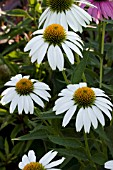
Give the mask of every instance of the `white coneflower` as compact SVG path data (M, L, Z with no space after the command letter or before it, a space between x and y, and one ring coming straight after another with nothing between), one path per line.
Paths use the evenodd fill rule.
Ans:
M90 15L84 10L77 5L76 6L75 2L80 2L78 1L72 0L47 0L47 4L48 6L46 10L44 11L39 19L39 28L44 22L43 28L44 28L51 24L56 23L61 25L67 30L68 30L68 26L73 30L76 32L77 31L82 32L82 26L85 27L89 24L92 19ZM80 1L84 3L93 6L90 4L86 1Z
M1 100L2 105L9 104L7 103L11 102L10 107L10 113L13 113L17 105L18 107L18 113L21 114L22 114L23 109L27 115L29 111L32 115L34 111L34 105L33 101L43 108L44 106L44 104L42 100L43 99L47 101L49 100L50 94L45 90L50 90L49 86L46 84L42 82L40 82L34 79L29 79L30 76L23 76L23 78L21 74L19 74L11 78L11 80L6 83L5 86L12 86L3 91L1 95L3 96Z
M24 50L25 51L31 50L30 51L31 61L32 63L36 61L37 59L37 63L40 64L44 58L47 52L47 56L50 67L54 70L57 68L61 71L63 70L64 66L64 58L63 54L64 52L67 56L67 57L71 64L74 64L74 55L72 51L73 51L82 57L83 57L81 52L80 49L83 50L82 43L83 45L83 43L80 37L75 33L71 31L66 31L61 25L57 24L51 24L53 25L49 25L47 28L40 30L35 31L33 34L38 34L38 35L30 40L26 46Z
M51 161L57 154L57 152L55 151L50 151L43 156L39 161L40 162L36 162L36 158L35 154L33 150L30 150L28 153L28 157L27 155L23 155L22 160L23 161L19 163L19 168L23 170L61 170L59 169L53 168L59 165L63 162L65 158L63 157L60 159L56 161L51 162Z
M56 113L56 115L62 114L62 113L66 112L64 117L62 125L65 127L69 122L76 111L78 112L76 118L76 124L75 122L76 129L77 131L81 131L82 127L84 126L85 133L89 133L90 131L91 123L95 129L98 127L98 120L104 127L105 123L105 120L103 114L103 113L107 115L110 120L111 120L111 116L110 111L112 111L111 105L112 106L113 106L108 97L101 89L97 88L93 88L87 87L87 84L85 83L80 83L78 84L71 84L67 86L67 88L62 90L60 94L57 96L61 96L60 98L56 100L55 105L53 109Z

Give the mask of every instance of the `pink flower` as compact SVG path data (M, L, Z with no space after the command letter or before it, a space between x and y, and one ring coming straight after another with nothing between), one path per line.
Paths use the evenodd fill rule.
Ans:
M88 13L92 16L94 21L98 24L99 22L99 20L103 20L104 18L109 19L109 17L113 19L113 1L111 0L112 1L108 0L88 0L90 3L97 7L98 8L94 8L90 7L88 9ZM82 4L81 2L81 6L83 9L86 5L87 4Z

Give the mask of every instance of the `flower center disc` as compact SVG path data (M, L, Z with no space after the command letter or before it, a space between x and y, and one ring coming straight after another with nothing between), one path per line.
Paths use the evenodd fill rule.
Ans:
M65 30L61 25L57 24L51 24L53 25L49 25L48 28L47 26L44 32L43 37L45 40L45 41L50 43L51 44L57 45L56 44L60 45L66 38L66 31Z
M23 169L24 170L45 170L45 167L44 169L43 165L38 162L30 162L30 163L26 165Z
M56 12L60 12L70 9L70 8L74 2L74 0L47 0L47 3L51 10L55 12L56 10Z
M75 91L74 95L74 99L77 104L81 107L86 107L91 106L94 102L96 97L94 92L91 88L87 87L81 87L83 88L79 88L79 89Z
M33 82L32 84L31 80L25 78L21 79L21 80L17 82L16 86L16 90L18 94L22 95L26 95L33 91Z

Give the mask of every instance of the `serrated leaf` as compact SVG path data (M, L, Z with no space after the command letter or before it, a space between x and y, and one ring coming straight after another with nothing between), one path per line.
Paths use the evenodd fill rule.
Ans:
M67 147L74 148L78 148L82 146L82 143L78 140L74 138L66 137L53 136L49 136L50 141L54 142L53 143L61 145Z

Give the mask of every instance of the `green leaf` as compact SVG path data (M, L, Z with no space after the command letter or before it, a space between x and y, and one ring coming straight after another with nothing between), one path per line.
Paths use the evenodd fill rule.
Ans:
M63 117L62 115L58 115L56 116L54 112L51 110L44 112L38 111L40 110L35 109L35 115L38 116L38 119L45 119L43 120L47 119L46 120L51 119L55 119L58 118L56 119L60 118L64 118Z
M113 125L111 126L109 126L106 128L105 129L107 136L109 139L110 140L106 142L108 147L109 147L109 150L113 158Z
M7 139L5 137L5 144L4 142L5 148L5 152L7 156L9 153L9 145Z
M6 160L6 155L4 155L0 150L0 159L4 161Z
M102 139L106 140L104 141L109 141L109 137L108 139L107 135L102 126L98 126L98 128L94 130L98 135L99 133L99 135L101 138Z
M71 78L71 82L74 83L78 83L82 80L81 79L86 67L88 56L88 54L86 53L84 53L84 57L83 58L73 71Z
M39 130L33 133L30 133L26 135L16 138L12 139L13 140L23 140L21 141L28 140L39 139L43 139L47 137L47 131L45 130Z
M32 18L27 12L27 11L20 9L15 9L11 10L6 12L8 13L5 13L9 16L13 16L22 17L27 17Z
M88 158L85 150L82 146L81 148L71 149L59 149L55 148L55 150L56 150L60 153L65 156L65 155L70 157L74 157L80 160L84 160L84 161L88 160Z
M65 137L53 136L49 136L50 141L54 142L53 143L67 147L74 148L78 148L82 146L82 143L77 139L69 137Z
M97 154L92 155L91 159L92 159L94 163L96 163L100 165L103 165L106 161L106 156L101 152L99 153L95 153Z

